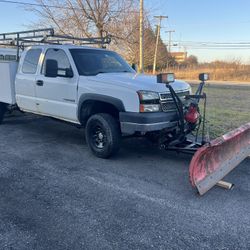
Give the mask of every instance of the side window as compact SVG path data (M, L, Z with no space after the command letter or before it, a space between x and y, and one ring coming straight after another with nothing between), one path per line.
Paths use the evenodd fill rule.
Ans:
M22 72L26 74L35 74L37 69L37 67L42 50L40 49L30 49L26 54L23 64L22 68Z
M58 65L58 69L57 76L62 77L66 77L69 71L72 72L72 70L68 57L64 51L60 49L48 49L46 53L45 58L42 69L42 74L45 75L45 71L46 61L49 60L54 60L56 61Z
M0 60L4 60L4 55L0 55Z

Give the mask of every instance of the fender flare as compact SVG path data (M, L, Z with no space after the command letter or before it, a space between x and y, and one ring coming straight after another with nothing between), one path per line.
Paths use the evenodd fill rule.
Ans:
M82 105L87 101L99 101L107 103L112 105L120 112L125 112L125 108L123 103L120 99L109 96L99 94L85 93L87 94L82 94L79 99L78 105L77 116L80 122L80 120Z

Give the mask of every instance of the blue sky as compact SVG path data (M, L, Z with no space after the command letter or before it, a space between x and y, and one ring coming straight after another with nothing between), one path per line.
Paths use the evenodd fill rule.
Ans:
M172 38L177 42L184 41L219 42L250 42L250 0L161 0L144 0L146 8L150 9L152 18L150 19L153 21L153 15L167 15L170 17L162 23L163 28L161 33L163 40L168 40L167 35L164 31L171 29L176 30ZM25 11L23 7L13 4L0 3L0 8L1 12L0 19L0 32L6 32L24 29L32 22L36 20L36 16L32 13ZM250 49L240 50L235 49L225 50L192 50L187 47L187 53L197 55L200 61L210 61L219 59L228 60L236 58L250 63ZM27 2L35 2L30 0L24 0ZM184 48L176 47L176 50Z
M168 15L169 19L163 22L163 26L175 30L173 37L174 40L180 41L222 42L234 42L243 41L250 42L250 0L164 0L159 1L148 1L148 4L156 15ZM189 53L197 55L201 61L209 61L219 59L229 60L235 58L240 58L250 63L250 50L187 50ZM163 39L166 40L167 36L163 28L162 33Z

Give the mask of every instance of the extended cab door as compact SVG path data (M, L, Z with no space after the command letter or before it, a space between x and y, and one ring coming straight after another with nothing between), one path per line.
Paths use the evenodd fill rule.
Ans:
M77 89L78 75L74 71L72 67L69 59L69 55L64 50L55 48L49 48L45 53L43 62L41 68L40 72L37 77L36 82L36 101L38 104L38 109L39 113L61 119L69 121L78 123L77 114ZM46 75L45 72L46 67L50 67L51 61L58 66L57 73L51 77Z
M38 70L38 64L42 51L42 49L38 48L33 48L35 49L30 49L24 53L24 55L21 59L19 66L18 72L16 78L15 84L16 96L16 100L18 105L21 110L37 113L36 94L35 90L36 86L36 74Z

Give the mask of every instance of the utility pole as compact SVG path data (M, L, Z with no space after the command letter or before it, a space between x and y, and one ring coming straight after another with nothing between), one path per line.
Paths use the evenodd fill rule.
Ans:
M154 16L154 17L159 19L159 24L157 26L157 36L156 41L155 52L154 57L153 70L153 74L155 74L157 59L158 46L160 34L161 27L161 23L162 19L167 18L169 17L167 16Z
M172 36L171 36L173 32L174 34L175 30L170 30L165 32L169 34L169 41L168 48L168 52L171 53L171 46L172 40Z
M144 13L143 15L144 11L144 0L140 0L140 40L139 42L140 46L139 65L139 72L142 73L143 73L144 69Z

